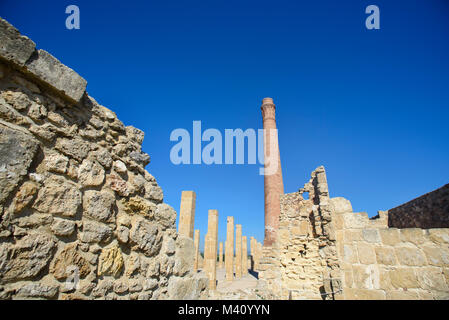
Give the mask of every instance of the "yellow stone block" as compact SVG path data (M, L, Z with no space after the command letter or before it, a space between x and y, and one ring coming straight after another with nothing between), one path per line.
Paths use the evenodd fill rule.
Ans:
M417 245L421 244L425 242L424 232L422 229L418 228L408 228L404 229L400 229L400 238L402 242L409 242L414 244Z
M397 247L395 248L396 256L398 259L399 264L403 265L412 266L422 266L427 265L427 261L424 255L418 248L412 247Z
M393 291L387 292L387 294L386 298L389 300L416 300L420 299L420 298L417 292L408 290L407 291L403 290L395 290L397 291Z
M375 247L376 257L377 263L387 265L395 265L397 264L397 260L396 258L394 249L389 247Z
M399 230L395 228L390 228L386 229L379 229L379 233L381 238L382 243L385 245L393 246L399 243L400 243L400 241Z
M347 300L385 300L386 298L385 292L378 290L357 289L347 288L345 291L345 296Z
M357 248L358 256L360 263L365 264L375 264L376 262L376 254L375 254L373 245L367 243L359 242L357 244Z
M405 267L399 267L395 269L390 271L389 272L389 276L391 280L392 285L396 288L408 288L406 289L415 288L419 288L420 286L418 282L414 271L413 268Z

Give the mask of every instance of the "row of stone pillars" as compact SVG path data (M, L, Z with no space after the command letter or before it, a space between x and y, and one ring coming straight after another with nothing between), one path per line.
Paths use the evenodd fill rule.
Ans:
M209 289L214 290L216 287L217 262L219 269L225 267L226 275L226 281L232 281L240 278L248 273L248 270L258 270L260 258L262 253L262 244L257 241L254 237L250 237L250 258L248 258L247 236L242 236L242 225L238 224L234 226L234 217L231 216L227 217L227 237L224 248L225 250L223 258L223 242L218 243L218 210L209 210L208 215L208 229L205 237L204 258L202 267L209 279ZM180 218L178 230L179 234L194 239L194 246L195 250L194 257L194 272L201 268L199 264L200 258L199 248L200 240L200 230L194 230L194 222L196 195L194 191L183 191L181 199ZM218 261L217 260L217 250L219 250ZM234 253L234 243L235 245L235 256Z

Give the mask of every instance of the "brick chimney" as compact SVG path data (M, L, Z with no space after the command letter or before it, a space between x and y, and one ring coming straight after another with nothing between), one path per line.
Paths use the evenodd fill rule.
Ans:
M276 238L277 231L279 226L280 204L280 197L284 192L281 164L280 160L277 130L273 131L272 129L276 129L275 112L275 105L272 98L264 98L261 106L263 121L263 128L265 129L264 140L264 149L265 171L272 171L270 172L265 172L264 178L265 218L265 227L264 246L268 247L272 245ZM269 160L274 157L277 158L277 170L266 170L270 165ZM275 139L272 141L269 139Z

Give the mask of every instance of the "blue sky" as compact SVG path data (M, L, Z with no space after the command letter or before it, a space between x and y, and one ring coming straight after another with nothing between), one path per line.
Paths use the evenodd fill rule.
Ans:
M295 192L309 179L311 171L322 164L326 167L331 197L342 196L350 200L355 211L366 211L371 217L378 211L392 208L449 182L449 58L449 2L445 0L369 1L209 1L32 1L0 0L0 14L36 42L38 47L48 51L88 80L88 92L102 104L116 112L125 125L132 125L145 131L144 149L153 159L146 169L155 176L164 190L165 200L179 212L181 190L194 190L197 194L196 228L200 229L203 242L207 227L207 209L219 210L219 242L226 239L226 216L231 215L243 226L243 234L262 240L264 222L263 177L258 174L259 165L172 165L169 158L170 150L174 143L169 140L171 130L182 127L192 132L192 121L201 119L203 128L232 129L262 128L260 105L263 97L273 97L276 104L285 192ZM71 4L79 5L81 13L81 30L65 29L65 7ZM380 9L380 30L366 30L365 7L375 3Z

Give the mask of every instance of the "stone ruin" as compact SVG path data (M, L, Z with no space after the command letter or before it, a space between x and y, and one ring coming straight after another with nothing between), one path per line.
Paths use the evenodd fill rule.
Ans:
M277 136L271 151L278 159L278 171L270 176L265 176L265 233L264 246L258 258L258 266L260 287L265 289L265 295L277 299L449 299L449 184L387 212L380 211L376 217L369 219L366 213L353 213L351 203L343 198L330 198L325 170L322 166L312 172L311 178L298 192L284 194ZM264 129L276 129L275 106L271 98L265 98L261 105ZM268 142L264 141L265 151L269 146ZM270 160L265 152L265 163ZM303 197L307 192L308 198Z
M176 211L163 202L163 192L152 175L144 169L151 159L141 149L144 133L131 126L125 126L112 111L100 105L86 93L86 81L47 52L35 48L34 42L22 35L6 21L0 18L0 299L216 299L217 269L225 269L224 281L231 283L247 275L249 270L259 274L257 294L248 297L266 299L449 299L449 184L441 188L370 219L366 213L354 213L348 199L330 197L324 166L313 171L310 180L297 192L284 194L277 136L273 145L264 140L265 150L278 155L278 170L272 175L265 175L265 233L264 246L251 236L248 256L248 240L239 224L234 225L234 216L227 217L227 240L218 244L218 210L210 210L203 258L200 254L200 230L194 230L196 193L192 191L182 191L179 228L176 233ZM262 108L264 129L276 129L275 106L271 98L264 98Z
M310 181L297 192L281 195L280 204L279 227L276 240L272 246L264 247L260 265L259 281L264 282L276 299L394 299L449 299L449 242L447 185L395 209L379 212L377 216L369 219L366 212L354 213L350 201L340 197L330 198L324 166L320 167L312 172ZM310 198L304 199L303 194L308 193ZM404 213L405 219L399 218ZM437 221L433 225L429 221Z
M217 269L225 269L225 281L230 283L243 277L248 274L249 270L255 271L257 270L262 250L262 245L255 240L255 238L251 237L250 250L250 255L248 258L248 237L242 234L242 225L238 224L234 226L234 217L230 216L227 217L227 238L225 242L225 252L223 256L223 242L218 243L218 210L209 210L208 215L208 227L204 242L204 259L200 254L199 250L200 238L200 230L194 230L194 222L196 202L196 193L193 191L183 191L181 198L180 217L178 229L179 235L188 238L194 238L194 261L193 270L196 272L201 269L207 275L209 292L212 293L211 298L215 298L214 293L217 289Z
M125 126L112 111L100 105L86 93L86 81L74 71L43 50L36 50L34 42L21 34L6 21L0 18L0 299L197 299L207 297L207 279L203 273L193 272L194 243L192 238L176 234L176 210L163 202L163 193L155 178L144 169L151 158L140 149L145 133L131 126Z

